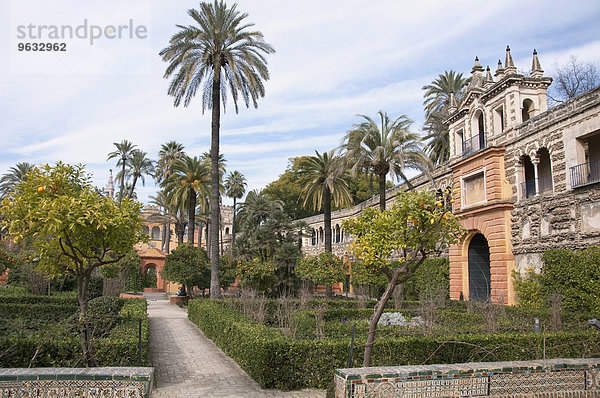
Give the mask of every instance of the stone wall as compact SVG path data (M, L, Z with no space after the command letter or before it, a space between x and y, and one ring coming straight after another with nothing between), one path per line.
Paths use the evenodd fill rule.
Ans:
M539 271L542 265L541 255L544 251L557 248L574 249L600 244L600 191L597 184L572 189L570 178L570 168L584 162L583 153L578 154L577 139L600 131L600 87L530 120L514 129L508 135L509 141L506 146L505 159L507 178L513 188L511 200L514 204L511 219L511 236L516 267L521 272L529 268ZM534 158L539 148L546 148L550 155L552 175L552 192L524 199L519 184L524 182L520 162L522 155Z
M450 397L557 398L567 398L600 397L600 359L554 359L544 360L513 362L472 363L448 365L435 365L341 369L335 371L336 398Z
M142 368L107 367L105 368L38 368L26 369L20 368L4 369L0 368L0 397L26 397L30 398L55 397L120 398L147 398L151 397L153 378L153 368L148 367Z
M441 189L452 185L451 174L451 170L445 165L436 169L432 175L420 174L409 181L414 189ZM309 232L313 229L317 230L324 227L323 213L302 219L308 226L306 231L308 235L302 239L302 250L305 255L315 255L324 251L324 243L318 240L314 246ZM335 229L336 225L342 226L342 220L357 217L366 207L379 207L379 195L375 195L371 199L351 207L332 212L332 236L335 240ZM347 254L353 259L348 247L352 241L352 236L347 234L342 229L342 241L338 243L332 242L332 250L334 254L341 257ZM386 191L386 207L390 207L394 202L397 195L401 192L407 190L407 184L403 183Z

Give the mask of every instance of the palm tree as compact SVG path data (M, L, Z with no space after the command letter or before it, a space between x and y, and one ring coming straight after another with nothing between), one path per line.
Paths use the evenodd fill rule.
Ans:
M156 182L161 183L167 180L171 173L172 164L175 160L180 159L185 155L184 146L174 141L169 141L161 146L159 153L159 159L156 166L154 175ZM170 218L166 218L163 225L163 249L167 254L170 250L169 246L171 230ZM167 209L165 207L163 212L168 213Z
M131 158L136 147L134 144L124 139L121 143L113 143L117 149L114 151L109 153L107 160L114 158L118 158L117 166L121 166L122 168L118 176L120 176L120 180L119 203L122 200L125 188L125 184L126 168L129 164Z
M450 72L446 71L429 84L422 87L425 91L424 98L424 104L427 119L432 114L448 108L451 95L453 92L458 102L461 98L465 87L468 81L462 74L451 70Z
M244 175L237 171L232 171L227 177L225 181L225 185L226 191L227 196L233 198L233 205L232 240L232 248L235 241L236 229L236 203L237 199L241 199L245 193L245 191L247 184Z
M386 112L379 111L380 126L368 116L360 115L365 121L354 125L353 129L347 132L342 147L345 151L344 156L350 163L353 174L360 172L365 172L376 175L379 180L380 209L385 211L386 203L386 177L388 173L398 180L403 179L410 186L408 179L404 173L406 168L411 168L419 170L427 170L430 166L430 161L421 149L421 137L417 134L408 131L412 121L403 114L391 122Z
M435 112L428 117L423 128L427 133L423 139L424 141L428 141L424 148L424 150L433 164L440 165L446 162L450 157L449 128L444 122L448 115L448 112Z
M201 199L199 205L203 210L206 208L210 178L210 172L209 163L203 158L185 156L181 159L175 160L172 165L172 173L166 181L166 187L168 194L169 200L184 205L188 210L188 242L193 245L194 239L197 199Z
M279 200L270 200L262 191L254 190L248 193L244 202L240 204L240 208L238 216L241 229L247 231L256 228L266 221L276 210L283 210L283 202Z
M300 168L299 173L308 180L307 184L303 190L302 194L304 198L303 203L303 207L311 206L315 210L319 210L323 211L324 217L324 229L325 251L332 252L331 221L331 207L332 201L335 206L342 207L352 204L353 201L344 176L346 170L343 157L335 156L333 150L320 154L315 150L316 156L308 156L301 158L299 165Z
M426 85L421 89L425 90L424 101L426 120L424 124L424 130L428 133L424 139L429 141L424 149L434 164L441 164L449 159L449 135L448 126L443 122L449 115L449 110L452 94L457 102L462 99L468 79L464 78L462 74L454 71L445 71L444 74L440 74L431 84Z
M272 46L264 42L262 32L248 30L254 25L245 22L246 14L238 11L235 4L229 8L223 0L216 0L212 3L200 2L200 10L191 9L187 12L196 24L186 26L178 25L180 31L170 38L169 46L163 49L160 53L164 61L169 63L165 73L165 78L173 76L168 93L174 97L174 105L179 106L182 101L187 107L198 90L202 90L202 109L212 109L211 140L211 153L215 155L211 159L211 189L210 216L212 225L210 254L211 262L211 298L218 298L220 294L219 273L219 251L218 238L220 213L218 156L219 150L220 111L221 99L225 105L229 90L237 113L239 94L248 108L251 101L256 108L258 98L264 96L264 88L263 81L269 78L265 55L274 52Z
M140 179L143 185L145 185L144 175L152 175L154 170L153 161L147 158L147 153L143 151L139 150L135 150L132 155L129 164L129 173L133 178L132 184L128 196L130 198L132 198L134 193L135 187L138 179Z
M26 175L34 168L33 164L26 162L19 162L14 166L10 168L8 172L4 174L0 180L0 198L3 198L13 192L18 184L26 179Z
M183 145L178 143L175 141L169 141L161 146L159 153L159 159L156 166L155 171L155 178L158 183L168 179L168 178L171 173L171 167L174 161L182 158L185 154Z

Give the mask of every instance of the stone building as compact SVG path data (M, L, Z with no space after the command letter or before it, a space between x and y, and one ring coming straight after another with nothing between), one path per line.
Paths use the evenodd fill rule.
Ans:
M528 268L541 269L541 253L552 248L580 248L600 244L600 143L600 87L549 110L547 104L547 90L553 80L543 74L537 54L534 49L529 75L519 73L507 46L504 64L500 61L493 76L488 66L485 70L476 57L471 82L460 102L452 96L448 120L450 139L450 160L435 171L431 179L421 175L410 181L417 189L440 189L452 186L455 198L453 211L461 217L461 224L469 231L458 244L449 249L450 268L450 295L452 299L492 300L512 304L515 300L511 274L514 269L523 272ZM378 206L378 196L351 208L332 213L333 249L337 255L348 254L348 245L351 238L340 229L342 220L354 216L367 206ZM312 235L303 239L303 251L309 255L323 250L323 217L319 215L305 219ZM392 203L396 194L406 188L404 184L390 190L388 204Z

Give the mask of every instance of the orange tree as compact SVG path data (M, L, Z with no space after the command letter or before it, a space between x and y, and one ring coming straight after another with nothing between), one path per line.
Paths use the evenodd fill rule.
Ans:
M257 257L250 260L238 260L237 271L237 277L239 278L241 286L251 288L263 293L270 293L273 288L275 283L277 267L272 260L262 260Z
M425 259L434 254L438 254L459 239L464 231L446 204L451 202L451 190L446 190L440 196L428 191L414 191L400 193L391 209L383 211L373 208L367 208L355 219L346 220L343 224L344 228L354 236L355 240L351 245L351 250L356 257L362 260L361 264L371 273L386 275L388 282L385 291L376 305L373 316L370 321L368 338L365 346L364 367L370 366L372 351L377 324L395 287L410 279Z
M303 279L308 280L318 285L330 286L336 283L344 281L346 273L341 259L330 252L325 251L315 256L309 256L301 259L296 266L295 271L297 276Z
M50 276L70 274L77 278L77 287L80 310L80 328L83 363L87 366L93 360L91 336L87 319L87 292L93 269L106 267L117 262L130 251L135 243L143 240L140 215L141 204L124 197L119 205L110 198L99 195L90 183L90 177L81 165L73 166L60 162L53 166L34 167L28 174L26 179L18 184L14 192L4 198L0 207L2 226L8 230L10 238L16 242L25 241L35 251L40 271Z

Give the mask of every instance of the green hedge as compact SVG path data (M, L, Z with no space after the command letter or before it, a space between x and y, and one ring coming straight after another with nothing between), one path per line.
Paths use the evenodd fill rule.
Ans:
M236 311L225 307L222 302L198 299L189 302L188 317L194 323L228 355L234 359L248 374L264 388L274 388L289 390L311 387L326 388L333 378L334 369L346 367L349 350L349 339L329 340L293 340L276 329L255 323ZM591 357L600 355L600 340L595 331L536 334L530 333L512 333L428 336L419 335L388 338L375 341L372 366L389 366L413 364L454 363L474 361L497 361L526 360L540 358L545 354L547 358L558 357ZM353 366L361 366L364 353L364 339L358 338L355 346Z
M81 350L78 331L74 324L74 317L58 323L48 323L43 331L33 334L19 334L0 337L0 367L64 367L81 366L79 359L81 355ZM111 324L111 329L103 336L94 341L95 356L100 366L137 366L138 350L138 331L139 323L138 319L142 319L142 365L149 365L149 325L146 312L146 301L142 299L117 299L116 307L121 308ZM98 309L106 308L105 300L97 300L96 304L91 300L90 305L90 312L94 312L94 306L100 305Z
M78 306L78 301L76 297L62 296L45 296L33 295L29 294L23 295L9 294L11 295L0 295L0 304L6 303L7 304L48 304L55 305Z
M0 318L5 320L10 319L37 319L47 321L52 321L56 322L69 317L78 312L79 307L76 305L40 304L16 304L0 303Z

